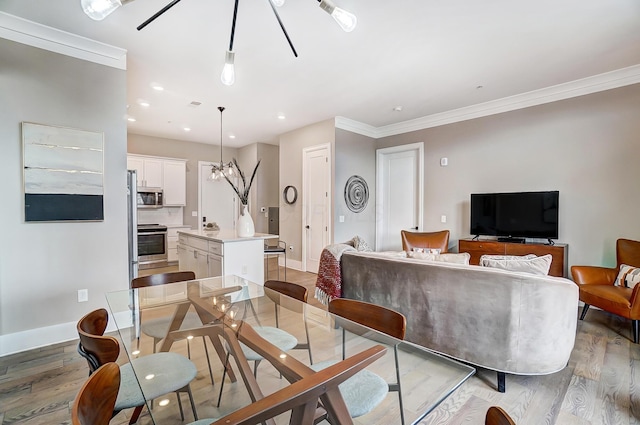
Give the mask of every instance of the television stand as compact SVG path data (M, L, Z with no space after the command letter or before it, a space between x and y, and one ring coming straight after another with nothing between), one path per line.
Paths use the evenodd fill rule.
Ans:
M552 254L552 260L549 275L554 276L564 277L568 276L567 264L568 254L568 246L564 244L549 245L545 243L516 243L499 241L494 239L490 240L459 239L458 252L467 252L471 255L470 264L477 265L481 256L485 254L492 255L515 255L519 256L529 254L540 256L548 254Z
M524 238L520 238L504 237L500 237L496 240L499 242L503 242L516 243L524 244L526 241L526 239Z

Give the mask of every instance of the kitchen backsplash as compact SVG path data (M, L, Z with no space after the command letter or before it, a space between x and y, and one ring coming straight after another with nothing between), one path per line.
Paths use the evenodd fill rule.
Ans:
M183 225L183 207L164 207L157 209L139 209L137 213L138 221L139 224L153 224L176 225Z

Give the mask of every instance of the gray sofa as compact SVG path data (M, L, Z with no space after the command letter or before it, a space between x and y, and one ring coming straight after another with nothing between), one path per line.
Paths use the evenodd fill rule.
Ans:
M468 363L498 372L498 391L505 391L505 374L540 375L557 372L566 366L575 341L578 304L578 287L568 279L514 272L479 266L429 262L407 258L394 258L378 253L346 252L341 256L342 296L386 306L403 313L407 319L407 340Z

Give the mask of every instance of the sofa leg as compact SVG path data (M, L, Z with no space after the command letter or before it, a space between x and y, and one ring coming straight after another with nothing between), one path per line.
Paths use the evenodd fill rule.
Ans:
M632 320L632 328L633 342L638 345L640 335L640 331L639 320Z
M497 372L497 388L499 392L504 393L505 393L506 389L506 376L504 372Z
M585 303L581 313L580 320L583 320L590 306L590 305Z

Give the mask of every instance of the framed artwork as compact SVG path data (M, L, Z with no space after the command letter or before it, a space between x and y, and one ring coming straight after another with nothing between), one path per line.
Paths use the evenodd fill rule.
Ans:
M103 133L98 133L74 129L22 122L24 200L25 222L62 221L104 221L103 192L103 174L104 170L103 147Z
M344 196L346 205L349 210L355 213L360 213L366 208L369 197L369 192L367 183L361 176L353 175L346 181L344 192Z

